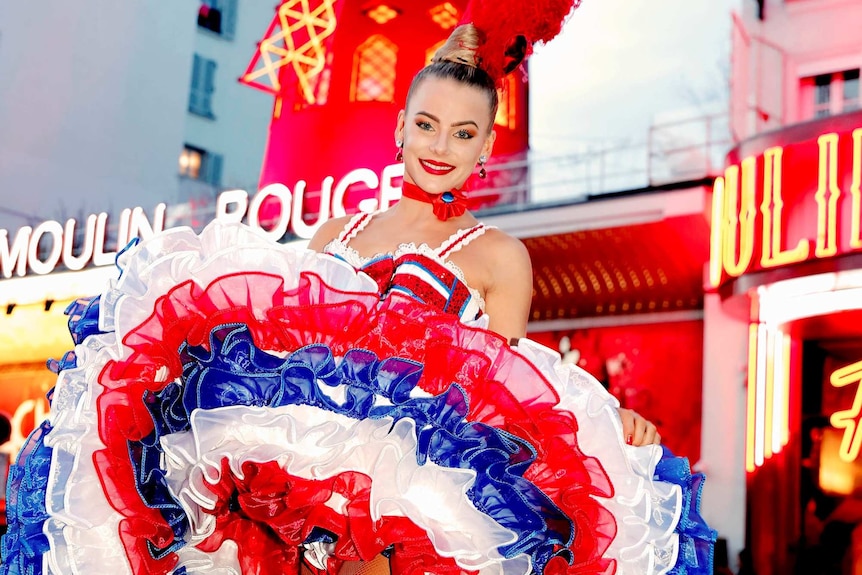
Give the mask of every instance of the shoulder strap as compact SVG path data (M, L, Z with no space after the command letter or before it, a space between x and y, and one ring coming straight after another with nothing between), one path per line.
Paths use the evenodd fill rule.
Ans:
M373 214L365 212L360 212L353 216L345 226L338 237L338 241L343 244L346 245L359 233L367 226L373 216Z
M460 250L465 247L471 242L477 238L482 236L488 229L493 229L495 226L486 226L482 222L473 227L465 230L459 230L438 248L437 255L444 260L450 255Z

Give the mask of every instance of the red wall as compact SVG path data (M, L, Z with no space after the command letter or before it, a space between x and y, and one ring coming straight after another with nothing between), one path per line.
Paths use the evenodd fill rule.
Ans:
M687 456L694 464L700 456L703 352L703 321L682 322L531 333L530 338L553 349L559 349L560 339L564 336L571 338L571 349L580 351L579 365L605 383L624 407L633 409L657 425L663 442L678 455Z
M435 0L413 0L401 3L399 16L383 24L376 23L365 14L366 2L343 0L336 3L337 23L335 30L325 41L326 53L331 56L324 73L330 78L325 103L305 105L299 101L296 76L290 65L280 68L280 80L283 86L281 111L271 121L259 188L278 182L293 190L300 179L308 183L304 212L307 221L316 221L321 186L325 177L330 176L337 182L347 173L358 168L368 168L379 175L385 166L395 163L396 148L394 134L398 112L404 107L408 89L413 77L425 64L426 50L448 37L451 30L445 30L431 20L429 10L440 3ZM367 39L376 33L397 44L394 102L350 102L350 94L355 50ZM527 81L521 81L520 73L514 87L517 114L516 125L511 129L498 125L494 154L489 167L499 161L524 154L528 148ZM345 202L348 213L354 212L360 200L377 196L377 190L368 190L362 183L352 186ZM511 185L511 181L494 181L507 175L492 171L487 181L474 183L477 188ZM466 8L467 0L452 1L459 10ZM484 196L478 203L483 206L493 202L493 197ZM297 32L295 42L302 44L306 35ZM526 181L526 171L510 170Z

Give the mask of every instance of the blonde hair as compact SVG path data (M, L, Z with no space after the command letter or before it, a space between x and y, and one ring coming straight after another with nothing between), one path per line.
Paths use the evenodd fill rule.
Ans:
M481 42L481 37L479 31L471 24L464 24L455 28L446 41L435 53L432 59L432 63L446 61L464 64L475 68L479 66L478 57L477 53Z

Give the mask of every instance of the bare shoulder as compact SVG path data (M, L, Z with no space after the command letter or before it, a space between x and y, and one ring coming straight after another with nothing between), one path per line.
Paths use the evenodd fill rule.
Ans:
M488 230L483 255L489 270L488 281L484 295L485 301L485 310L489 317L489 329L503 335L506 339L519 338L525 336L532 297L533 286L531 261L527 248L519 239L513 237L498 229Z
M308 247L312 250L319 252L323 250L326 245L336 238L346 225L351 220L352 216L345 216L328 220L319 227L310 241Z
M507 269L522 269L528 273L531 273L531 263L529 253L525 245L518 239L496 228L490 228L485 234L486 239L483 251L495 265L500 265L504 264Z

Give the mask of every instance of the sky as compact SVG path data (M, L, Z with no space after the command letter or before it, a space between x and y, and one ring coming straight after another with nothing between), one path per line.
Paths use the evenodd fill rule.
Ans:
M644 141L652 121L687 108L720 106L728 91L731 11L738 9L742 0L584 0L563 28L562 34L546 45L537 47L530 63L531 93L531 144L534 150L547 153L575 152L581 142Z
M582 151L586 147L635 144L635 164L647 157L642 146L653 122L698 107L713 109L726 106L731 12L742 0L584 0L564 26L562 34L547 45L537 47L529 63L531 89L530 100L531 146L537 157L567 155ZM597 185L592 178L589 185L598 187L598 191L629 189L642 186L643 180L600 181ZM558 189L571 196L574 184L568 175L560 182L559 173L541 168L533 172L557 180ZM0 215L0 228L17 228L21 223L20 217ZM88 120L86 114L79 119L64 117L64 123L74 130ZM183 86L178 98L186 98L184 80L160 82L166 86ZM614 159L601 165L601 170L627 160ZM8 53L9 31L0 46ZM153 151L175 154L173 146ZM147 180L138 187L152 194ZM119 205L133 205L139 200L123 200ZM567 169L579 169L584 167L570 162ZM49 201L40 198L38 205L49 205ZM591 188L583 188L584 194L597 191ZM597 169L595 161L584 169ZM533 184L537 190L541 182L534 178ZM551 189L546 199L555 199ZM122 134L122 125L113 131ZM91 187L78 181L78 187ZM134 115L124 118L134 122ZM16 140L12 145L22 148Z

